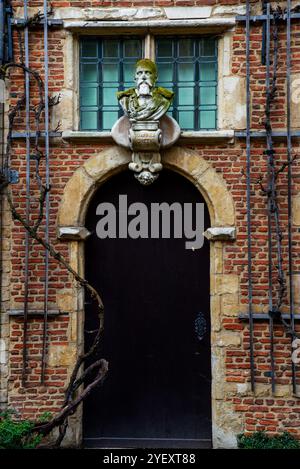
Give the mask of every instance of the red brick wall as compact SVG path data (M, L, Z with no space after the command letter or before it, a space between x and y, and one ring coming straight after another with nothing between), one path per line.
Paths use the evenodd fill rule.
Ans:
M33 418L47 410L56 411L62 402L67 371L65 367L46 368L46 385L41 388L39 381L42 325L41 320L30 320L28 352L29 358L28 386L23 390L20 383L22 360L22 320L11 319L11 375L9 381L9 404L21 411L23 416ZM244 140L236 140L234 144L202 145L188 145L210 162L223 179L233 198L236 212L237 239L235 243L226 243L224 251L224 273L234 273L240 275L241 291L240 301L244 311L247 311L247 240L246 217L246 150ZM257 310L266 310L268 303L268 272L266 199L256 181L261 174L266 174L265 142L257 140L252 143L252 198L253 232L252 236L253 260L253 302ZM246 431L265 429L274 432L286 429L295 433L300 437L299 420L300 402L296 398L244 397L232 397L228 394L227 401L231 402L236 412L243 415ZM80 144L61 142L51 148L50 232L52 243L68 259L68 244L56 241L56 218L64 187L73 173L86 159L100 151L103 147L93 143ZM248 326L237 319L223 317L223 329L240 332L242 339L240 346L228 348L226 354L226 382L249 383L249 335ZM261 27L254 26L251 35L252 103L253 107L252 124L254 129L263 129L265 94L265 67L261 65ZM14 224L11 254L12 261L11 300L14 307L22 307L24 299L24 231L18 222ZM63 85L64 74L63 59L63 47L64 31L50 31L49 38L50 93L58 93ZM30 268L29 301L32 308L42 305L44 292L44 268L43 249L34 242L31 248ZM270 383L270 365L268 324L255 324L255 358L257 383ZM280 326L275 326L275 365L278 385L291 383L290 340ZM273 128L285 128L285 32L280 31L280 41L278 83L278 93L272 114ZM25 210L25 142L15 142L11 165L20 172L20 183L13 186L14 200L22 214ZM283 240L283 259L285 272L288 268L287 209L287 175L285 170L278 179L278 193ZM49 303L55 308L57 290L71 287L71 277L55 261L50 260ZM245 77L245 40L244 27L238 23L233 40L232 73ZM232 0L179 1L152 1L120 2L117 6L151 6L235 4L243 3ZM49 320L49 341L65 345L67 338L68 315ZM31 66L43 74L42 33L35 31L30 34ZM293 73L300 72L300 24L293 26L292 59ZM75 1L51 2L54 8L70 6L79 7L116 6L116 2ZM23 74L18 71L11 74L11 105L23 91ZM300 272L300 234L294 226L293 233L293 269ZM300 162L298 158L293 165L293 194L298 193L300 188ZM275 146L278 168L286 159L286 147L284 142L277 142ZM37 216L37 204L32 203L31 220ZM24 119L18 119L18 130L24 130ZM294 149L295 154L300 154L299 142L295 142ZM31 1L29 6L41 6L41 1ZM37 194L34 180L32 180L32 196ZM24 2L14 1L14 7L22 6ZM288 310L288 298L285 298L284 310ZM274 292L276 289L276 274L274 270ZM31 92L36 94L37 89L34 85Z

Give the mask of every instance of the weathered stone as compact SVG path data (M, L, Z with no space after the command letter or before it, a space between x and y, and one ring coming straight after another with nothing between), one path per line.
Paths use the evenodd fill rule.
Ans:
M239 289L239 279L238 275L231 274L228 274L224 275L217 275L216 278L216 289L217 293L222 294L223 294L230 293L228 294L238 293Z
M250 394L251 392L251 383L235 383L236 385L236 392L238 396L246 396ZM231 384L233 384L232 382Z
M292 392L291 386L287 385L283 385L277 384L276 385L274 393L274 397L286 397L291 396Z
M75 240L79 241L87 239L91 234L86 228L82 226L76 227L70 227L66 226L68 227L58 227L57 232L57 237L61 240Z
M226 402L218 401L215 406L214 411L213 439L214 448L236 448L237 444L237 435L241 432L243 420L241 415L234 411L231 404Z
M224 429L214 425L213 428L213 447L216 448L233 449L237 448L237 434L225 428ZM230 424L228 422L227 428L230 428Z
M236 304L222 304L222 313L224 316L233 317L238 317L239 313L241 312L239 304L238 303ZM223 294L222 297L220 298L223 298Z
M294 273L293 276L294 297L294 301L296 305L300 305L300 274Z
M299 129L300 125L300 81L299 74L300 73L291 75L291 123L292 127Z
M223 106L222 113L222 117L223 117L221 126L224 128L235 129L235 130L242 129L246 128L246 82L244 77L236 76L228 76L224 77L222 83L223 89L221 101Z
M221 240L225 241L229 241L235 240L236 236L236 231L235 227L212 227L207 229L204 233L204 235L208 240L213 241L217 241Z
M214 170L211 166L208 170L201 174L197 181L197 185L204 188L205 192L207 196L206 200L212 207L213 212L215 219L210 221L216 226L229 226L234 225L234 210L232 197L226 187L224 182L221 178Z
M215 332L219 332L221 329L220 305L220 296L218 295L212 295L211 298L211 330Z
M120 20L112 22L104 20L96 20L92 21L82 20L65 20L64 25L65 29L75 31L90 30L94 31L115 28L131 28L142 29L144 28L151 32L162 28L174 30L174 23L168 19L155 19L155 21L143 20L137 21L128 19L126 23ZM186 19L176 20L176 28L187 28L187 33L189 28L197 28L199 32L221 32L235 26L235 18L227 18L213 17L215 18L193 19Z
M7 354L6 345L4 339L0 339L0 364L6 364L7 362ZM3 334L3 329L2 332Z
M300 193L297 193L292 199L292 208L293 224L297 226L300 226Z
M224 388L223 384L225 380L224 377L224 351L222 348L212 345L211 352L211 357L212 379L212 396L213 400L214 408L216 408L217 402L216 401L224 399Z
M57 306L60 311L69 312L73 311L74 309L74 302L75 304L74 297L74 292L71 291L73 290L67 289L60 289L57 298Z
M220 39L219 46L219 59L220 65L219 63L220 71L219 76L221 87L223 89L223 84L222 80L227 76L231 76L232 58L232 42L233 32L228 32ZM219 100L222 107L222 95Z
M104 151L95 156L88 159L84 166L85 171L92 179L98 183L104 176L108 177L109 172L121 167L126 164L127 164L130 159L131 155L129 151L115 146Z
M74 19L97 20L111 21L114 20L122 21L133 20L141 20L162 18L165 17L163 9L150 7L132 8L79 8L74 7L70 8L66 7L67 8L58 8L54 10L54 19Z
M201 7L188 7L184 6L186 7L165 7L164 10L168 19L174 20L175 19L194 19L207 18L211 17L212 7L207 6Z
M246 12L246 7L243 5L218 5L214 7L213 6L212 16L216 16L235 15L244 15Z
M61 126L64 130L68 129L72 129L74 123L73 116L73 108L74 92L70 90L65 89L61 91L61 100L58 105L51 108L51 123L54 129L60 121L61 122Z
M7 390L3 389L4 390L0 390L0 404L6 403L7 401Z
M180 127L174 119L169 116L164 115L160 120L159 126L162 131L161 145L161 149L170 147L176 143L180 136ZM122 116L114 125L111 130L111 135L115 142L119 145L126 148L130 148L129 135L130 124L129 120L127 116Z
M5 84L4 80L0 80L0 103L4 103L5 101Z
M183 148L179 147L174 147L168 151L162 152L162 159L164 163L168 166L180 168L183 172L192 176L197 180L205 171L209 169L210 165L207 161L196 152L191 150L190 152Z
M73 223L74 219L74 213L81 213L83 206L84 201L87 193L92 192L94 181L81 166L79 169L77 169L71 179L68 181L63 199L64 199L61 207L61 211L59 212L58 223L59 226L76 226L76 223Z
M211 267L211 273L214 274L221 274L223 271L223 248L222 243L218 242L217 242L211 245L212 252Z
M67 346L57 345L53 345L49 344L48 362L49 366L54 366L52 367L61 366L68 366L74 364L75 359L76 355L76 346L71 344Z
M241 345L241 337L239 333L232 332L226 331L222 331L222 332L218 334L216 344L220 347L228 347L232 346L236 347Z

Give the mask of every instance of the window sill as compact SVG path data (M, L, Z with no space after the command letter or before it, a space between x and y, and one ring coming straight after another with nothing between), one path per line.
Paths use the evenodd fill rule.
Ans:
M170 34L171 31L189 30L189 32L198 33L219 33L225 31L234 27L236 23L235 17L231 18L217 17L212 18L198 19L184 19L170 20L168 19L144 21L96 21L92 20L88 21L84 20L64 20L64 28L76 32L81 32L89 30L93 32L93 34L102 34L112 30L119 33L125 33L133 30L144 33L145 32L149 33Z
M204 143L206 144L211 143L215 144L225 142L232 143L234 136L234 130L213 130L211 131L182 131L178 142L179 144L200 143ZM107 131L102 132L100 131L64 131L62 134L62 138L67 141L80 142L97 142L113 144L114 142L111 136L111 132Z

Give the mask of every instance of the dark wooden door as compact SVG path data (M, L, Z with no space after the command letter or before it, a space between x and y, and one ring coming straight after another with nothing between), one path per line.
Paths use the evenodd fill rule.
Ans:
M165 169L153 186L142 187L129 171L117 175L101 186L91 203L87 215L86 226L93 233L86 243L86 276L101 293L105 307L105 331L99 355L109 360L109 373L104 385L95 391L84 404L83 419L84 442L86 447L206 447L211 445L211 376L209 278L209 244L206 240L202 248L194 251L185 249L185 239L99 239L96 234L96 224L100 217L95 214L98 203L109 202L118 207L119 194L127 194L128 205L134 202L143 202L150 208L152 202L205 203L199 192L186 178ZM96 311L86 299L85 339L88 347L96 322ZM205 229L209 224L209 215L205 206Z

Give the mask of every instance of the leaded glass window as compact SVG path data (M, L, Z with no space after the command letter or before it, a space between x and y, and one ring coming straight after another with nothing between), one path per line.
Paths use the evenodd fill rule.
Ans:
M169 112L179 123L183 130L208 130L217 129L217 38L192 36L164 37L155 38L155 60L158 66L159 80L158 85L174 91L175 95L174 100ZM80 44L80 130L110 130L115 122L123 113L117 101L116 92L134 86L133 76L136 61L143 57L143 38L129 37L83 37Z
M116 96L116 92L134 86L133 78L134 72L134 66L137 60L143 57L142 42L141 38L96 38L82 38L80 45L80 126L81 130L110 130L114 123L122 114Z
M166 88L174 91L175 95L173 104L168 113L173 116L178 122L183 130L203 130L216 129L217 123L217 40L214 38L180 37L174 38L162 37L156 39L156 62L158 67L159 85Z

